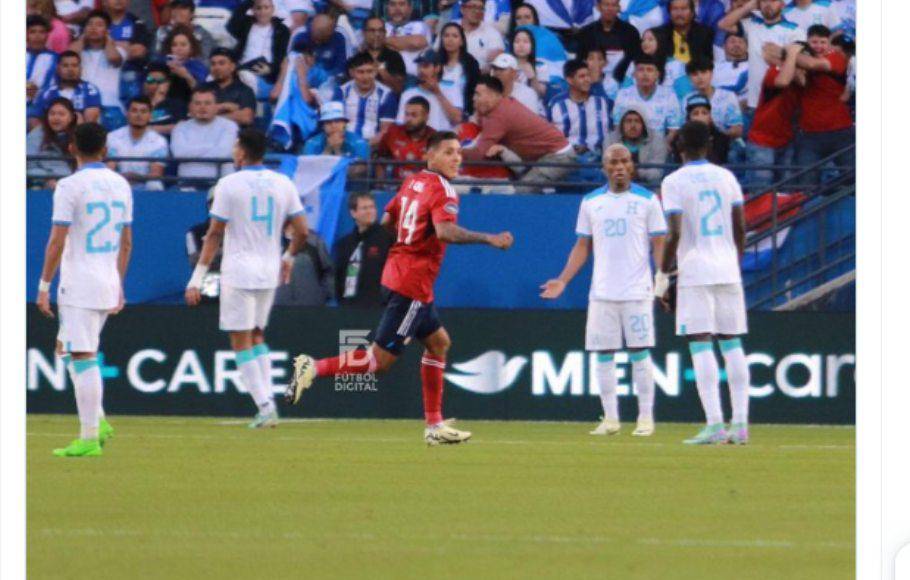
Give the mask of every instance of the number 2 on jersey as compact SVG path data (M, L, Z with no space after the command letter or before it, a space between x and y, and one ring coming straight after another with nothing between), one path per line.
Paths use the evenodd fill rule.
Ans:
M399 221L398 235L397 242L407 245L411 243L414 233L417 228L417 214L419 203L416 199L409 202L408 197L402 197L401 204L401 217Z
M720 211L722 203L719 192L715 190L704 190L699 192L699 202L709 200L712 204L706 213L702 215L700 223L700 232L702 236L709 237L718 236L723 234L723 222L713 227L710 226L711 219Z
M105 202L91 202L86 205L86 214L92 215L96 213L100 214L101 218L95 226L87 233L86 240L86 252L92 254L113 252L119 250L119 243L108 240L102 244L96 243L95 237L103 233L106 227L110 224L111 220L112 209L115 208L120 211L121 218L124 218L126 213L126 206L124 202L120 201L114 201L109 204ZM124 222L122 220L114 225L114 231L118 235L123 228Z

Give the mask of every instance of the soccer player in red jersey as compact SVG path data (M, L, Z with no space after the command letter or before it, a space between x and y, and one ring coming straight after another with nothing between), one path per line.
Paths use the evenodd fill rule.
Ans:
M513 236L508 232L489 234L470 231L457 225L459 197L447 180L457 176L462 159L460 143L455 132L436 132L428 139L427 169L408 177L386 207L381 223L395 238L383 271L382 284L388 293L385 310L375 333L373 342L367 351L350 351L334 357L317 360L303 353L294 359L294 377L286 392L287 402L298 403L303 391L310 387L315 378L343 374L382 373L393 364L411 339L416 338L426 347L420 364L426 426L424 437L429 445L459 443L470 438L472 433L455 429L442 417L443 371L451 341L440 321L433 299L433 285L439 273L447 244L485 244L504 250L512 246Z

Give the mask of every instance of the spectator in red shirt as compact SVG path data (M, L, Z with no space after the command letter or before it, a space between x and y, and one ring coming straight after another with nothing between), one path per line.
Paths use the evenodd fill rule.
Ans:
M799 151L797 159L799 166L808 166L837 153L855 142L855 130L849 108L842 98L846 88L848 59L844 53L834 50L830 40L831 31L824 25L813 25L808 29L807 36L812 55L801 55L796 64L809 72L806 86L802 93L801 106ZM855 162L855 151L851 149L833 158L837 166L853 167ZM807 173L802 182L807 185L820 182L820 171Z
M748 164L754 166L790 165L793 159L794 119L800 103L800 85L805 83L805 73L796 67L797 59L806 46L802 42L788 45L782 57L780 47L768 46L764 53L769 67L762 82L758 104L749 133L746 152ZM785 178L785 172L759 168L747 171L746 183L752 191L762 191L776 181Z
M377 153L380 158L391 159L398 161L423 161L427 150L427 143L430 136L436 132L428 123L430 104L426 98L419 96L411 97L405 104L404 113L404 124L397 124L390 126L384 134L377 147ZM396 179L402 179L421 170L422 165L394 165L391 175Z

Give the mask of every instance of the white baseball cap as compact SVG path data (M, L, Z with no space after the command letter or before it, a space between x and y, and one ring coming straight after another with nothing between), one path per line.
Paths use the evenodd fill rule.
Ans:
M319 120L323 122L338 120L343 120L348 121L344 109L343 103L336 101L331 101L321 105Z
M518 70L518 64L516 59L513 55L505 53L501 53L495 57L491 64L492 67L502 69L507 69Z

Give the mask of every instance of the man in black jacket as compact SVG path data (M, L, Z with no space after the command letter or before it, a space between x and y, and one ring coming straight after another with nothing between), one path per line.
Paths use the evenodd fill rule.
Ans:
M277 80L281 65L286 56L291 33L281 20L274 16L275 7L272 0L246 0L236 8L227 24L227 31L237 39L236 54L238 55L242 70L248 70L260 77L268 84L274 84ZM270 50L264 53L262 48L269 45L262 39L271 37ZM253 9L253 16L248 16L246 12Z
M355 228L351 233L338 240L335 246L335 269L336 295L339 305L370 306L379 306L382 302L380 281L387 254L392 241L388 233L377 221L377 209L373 194L361 192L350 194L348 205L351 215L355 222Z
M576 39L578 46L578 54L585 55L590 49L594 49L605 52L607 60L607 76L612 75L617 66L623 62L623 72L640 51L640 36L638 31L633 25L619 19L620 7L620 0L599 0L597 5L601 18L581 28L576 35Z
M695 22L696 11L693 0L671 0L669 4L670 23L653 29L658 45L657 54L666 59L672 57L681 62L687 63L693 58L709 60L713 61L713 50L714 32L712 28Z

